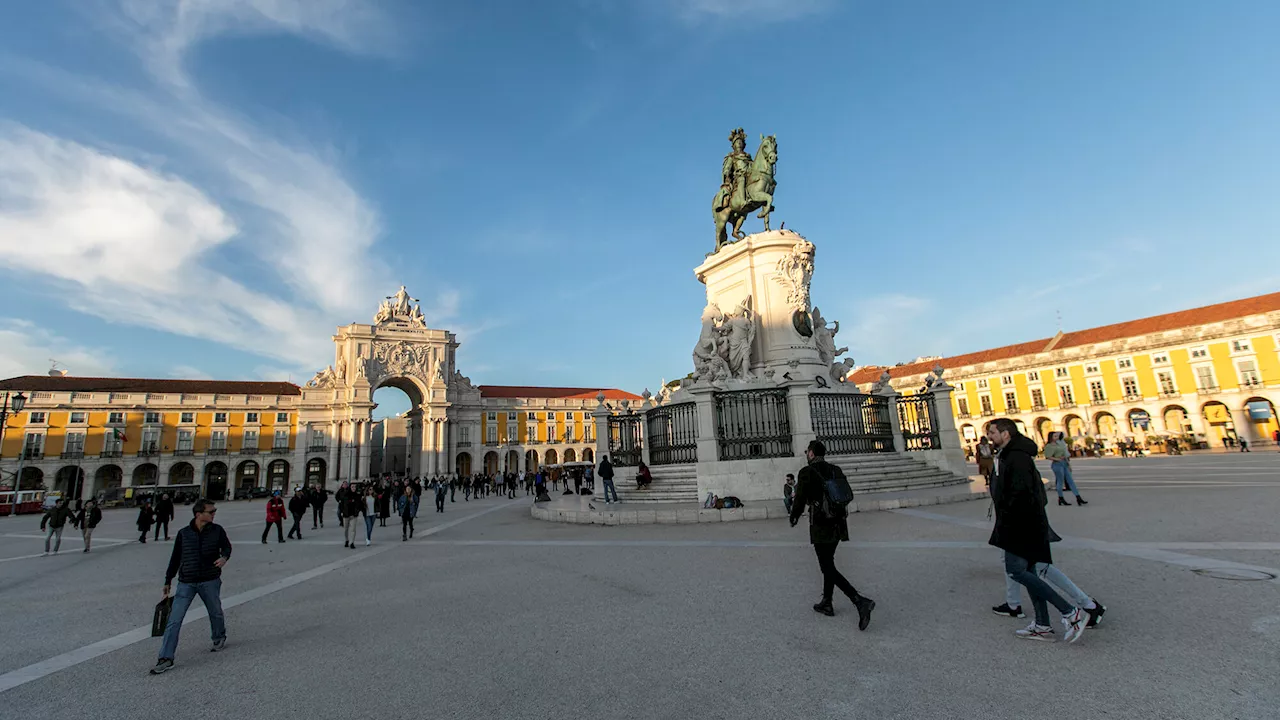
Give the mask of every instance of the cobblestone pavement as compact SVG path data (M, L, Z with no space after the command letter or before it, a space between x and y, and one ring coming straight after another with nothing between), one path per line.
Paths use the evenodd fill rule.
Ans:
M852 606L839 599L834 619L813 613L820 577L803 528L778 520L681 526L580 526L543 523L530 518L528 497L449 503L441 516L424 503L415 540L401 543L398 527L376 528L372 548L344 549L336 521L286 544L259 543L265 501L223 503L218 516L236 547L223 579L229 643L225 653L210 654L207 619L193 606L172 672L149 677L160 640L147 637L171 545L136 542L132 511L108 510L88 555L70 527L58 556L43 557L37 517L0 518L0 716L29 719L74 717L147 718L169 711L238 718L306 717L583 718L1275 718L1280 698L1280 548L1280 452L1076 461L1075 474L1089 506L1048 507L1055 529L1068 539L1054 550L1059 567L1109 608L1104 624L1075 645L1023 641L1012 633L1028 621L997 617L989 609L1004 599L999 553L988 545L987 502L855 515L836 560L857 587L879 603L871 627L859 633Z

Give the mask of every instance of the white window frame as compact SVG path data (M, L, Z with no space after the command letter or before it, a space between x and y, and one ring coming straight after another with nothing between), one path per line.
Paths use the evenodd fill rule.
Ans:
M158 452L161 450L162 434L160 428L152 426L153 427L145 427L142 432L140 451L151 451Z
M1004 392L1004 400L1006 407L1006 411L1013 412L1020 410L1017 400L1016 391L1012 390L1009 390Z
M1215 370L1212 364L1199 364L1192 367L1197 390L1220 387L1217 382ZM1205 374L1201 371L1207 371L1207 376L1210 382L1206 385L1201 382Z
M195 412L180 412L180 424L195 424Z
M1072 385L1069 383L1062 383L1057 385L1059 400L1059 404L1061 405L1069 403L1074 405L1076 402L1074 398L1074 393Z
M958 413L962 415L970 415L966 396L957 398L957 403Z
M276 417L276 424L289 424L289 412L277 412Z
M68 417L68 423L71 425L82 425L87 424L87 419L88 413L84 411L70 411ZM78 415L80 419L76 419Z
M1039 382L1040 378L1039 371L1028 371L1026 375L1029 382Z
M163 424L163 413L156 411L146 411L144 415L144 424L151 425L159 425Z
M498 443L497 434L497 427L494 423L487 425L487 434L486 443Z
M25 456L30 451L34 451L32 454L39 456L43 456L46 437L44 432L26 432L23 440L22 451Z
M1124 370L1129 370L1133 368L1133 362L1131 357L1127 357L1117 359L1117 369Z
M1044 400L1043 393L1041 388L1031 388L1030 390L1032 406L1042 408L1046 407ZM1039 399L1037 402L1037 395Z
M255 412L247 412L245 416L245 423L253 423L255 424L260 422L259 417L260 417L259 413Z
M1251 341L1248 337L1243 339L1232 340L1230 345L1232 354L1236 354L1253 353Z
M120 411L112 411L108 413L108 418L107 425L120 425L125 424L126 421L124 412Z
M988 379L985 378L977 380L977 389L989 389L989 383Z
M248 429L243 431L241 441L241 448L247 447L257 449L259 445L259 431L255 429Z
M210 441L209 448L213 450L227 450L227 434L225 430L212 430L210 436Z
M1208 359L1210 355L1208 348L1205 346L1197 346L1189 349L1189 359L1196 360Z
M1155 373L1156 380L1158 387L1158 392L1162 394L1178 394L1177 380L1175 374L1171 371L1160 371ZM1168 380L1166 384L1161 376ZM1166 385L1171 389L1165 390Z
M492 423L492 422L496 422L496 412L489 412L487 416L487 420Z
M1247 358L1238 358L1235 363L1238 378L1240 386L1255 387L1261 385L1261 375L1257 368L1257 362L1253 357ZM1240 366L1245 363L1251 364L1253 368L1247 371ZM1246 379L1246 372L1252 374L1252 380Z
M1157 353L1152 353L1150 357L1153 366L1160 365L1166 365L1170 364L1169 354L1166 352L1159 352Z
M194 444L195 432L190 429L179 429L177 432L175 450L194 450Z
M1011 375L1001 375L1001 384L1004 386L1010 386L1014 385L1013 376Z
M1107 402L1105 386L1104 382L1100 379L1093 379L1088 382L1089 395L1091 404L1103 404Z
M1120 378L1122 393L1126 399L1133 398L1141 398L1142 395L1137 376L1133 374L1126 374ZM1127 392L1126 382L1132 382L1133 388L1133 393Z
M42 425L47 424L47 411L32 411L28 413L28 425Z
M214 415L214 420L213 420L215 424L228 424L228 412L215 412Z
M1097 375L1101 373L1100 364L1085 364L1084 371L1086 375Z
M276 429L273 434L273 440L272 449L288 449L289 429Z
M979 395L979 404L980 412L985 413L994 413L994 407L991 400L991 396L988 394Z
M1070 378L1069 369L1064 366L1062 367L1055 367L1055 378Z
M64 444L64 452L69 453L78 452L83 454L85 449L86 435L85 431L72 431L66 433Z

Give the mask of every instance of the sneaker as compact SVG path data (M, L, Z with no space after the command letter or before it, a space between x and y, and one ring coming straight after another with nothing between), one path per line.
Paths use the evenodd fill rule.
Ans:
M1088 618L1085 612L1078 608L1074 608L1071 612L1063 616L1062 620L1064 627L1064 641L1071 643L1078 641L1083 634L1083 631Z
M154 675L158 675L163 673L175 666L173 660L168 658L160 658L157 662L155 666L151 669L149 674Z
M868 598L861 598L856 604L857 609L859 616L859 620L858 627L860 631L865 631L869 625L871 617L871 613L874 609L876 605L874 601Z
M1086 624L1086 628L1096 628L1101 622L1106 611L1105 607L1095 599L1093 599L1096 606L1094 609L1087 609L1083 610L1088 614L1088 620Z
M993 607L992 610L996 615L1006 615L1013 618L1025 618L1025 614L1022 610L1020 606L1016 607L1011 607L1007 602L997 606Z
M218 652L226 648L226 640L227 639L224 638L213 641L211 652Z
M371 541L370 540L366 540L366 547L370 546L371 545Z
M1040 626L1033 622L1023 629L1015 631L1016 635L1021 638L1042 641L1053 641L1055 638L1055 631L1050 626Z

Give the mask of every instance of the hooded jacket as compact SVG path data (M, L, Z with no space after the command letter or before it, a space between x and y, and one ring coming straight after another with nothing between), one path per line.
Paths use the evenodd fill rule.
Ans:
M1034 461L1038 449L1034 441L1018 433L998 452L995 473L991 482L991 492L995 513L995 525L988 543L1031 563L1052 563L1050 548L1051 533L1045 509L1047 499L1042 480Z

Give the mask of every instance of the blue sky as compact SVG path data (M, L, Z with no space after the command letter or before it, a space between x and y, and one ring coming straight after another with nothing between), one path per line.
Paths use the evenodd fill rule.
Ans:
M618 386L635 391L687 373L705 291L691 273L713 243L709 206L732 127L779 137L776 217L818 245L813 296L859 363L889 364L924 354L952 354L1050 335L1058 328L1076 329L1266 292L1280 288L1280 84L1280 5L1273 2L839 2L819 0L588 0L452 3L405 0L46 0L5 5L0 30L0 375L45 371L54 357L76 375L305 379L331 359L330 337L336 325L369 320L380 298L405 283L434 325L460 333L460 367L477 383Z

